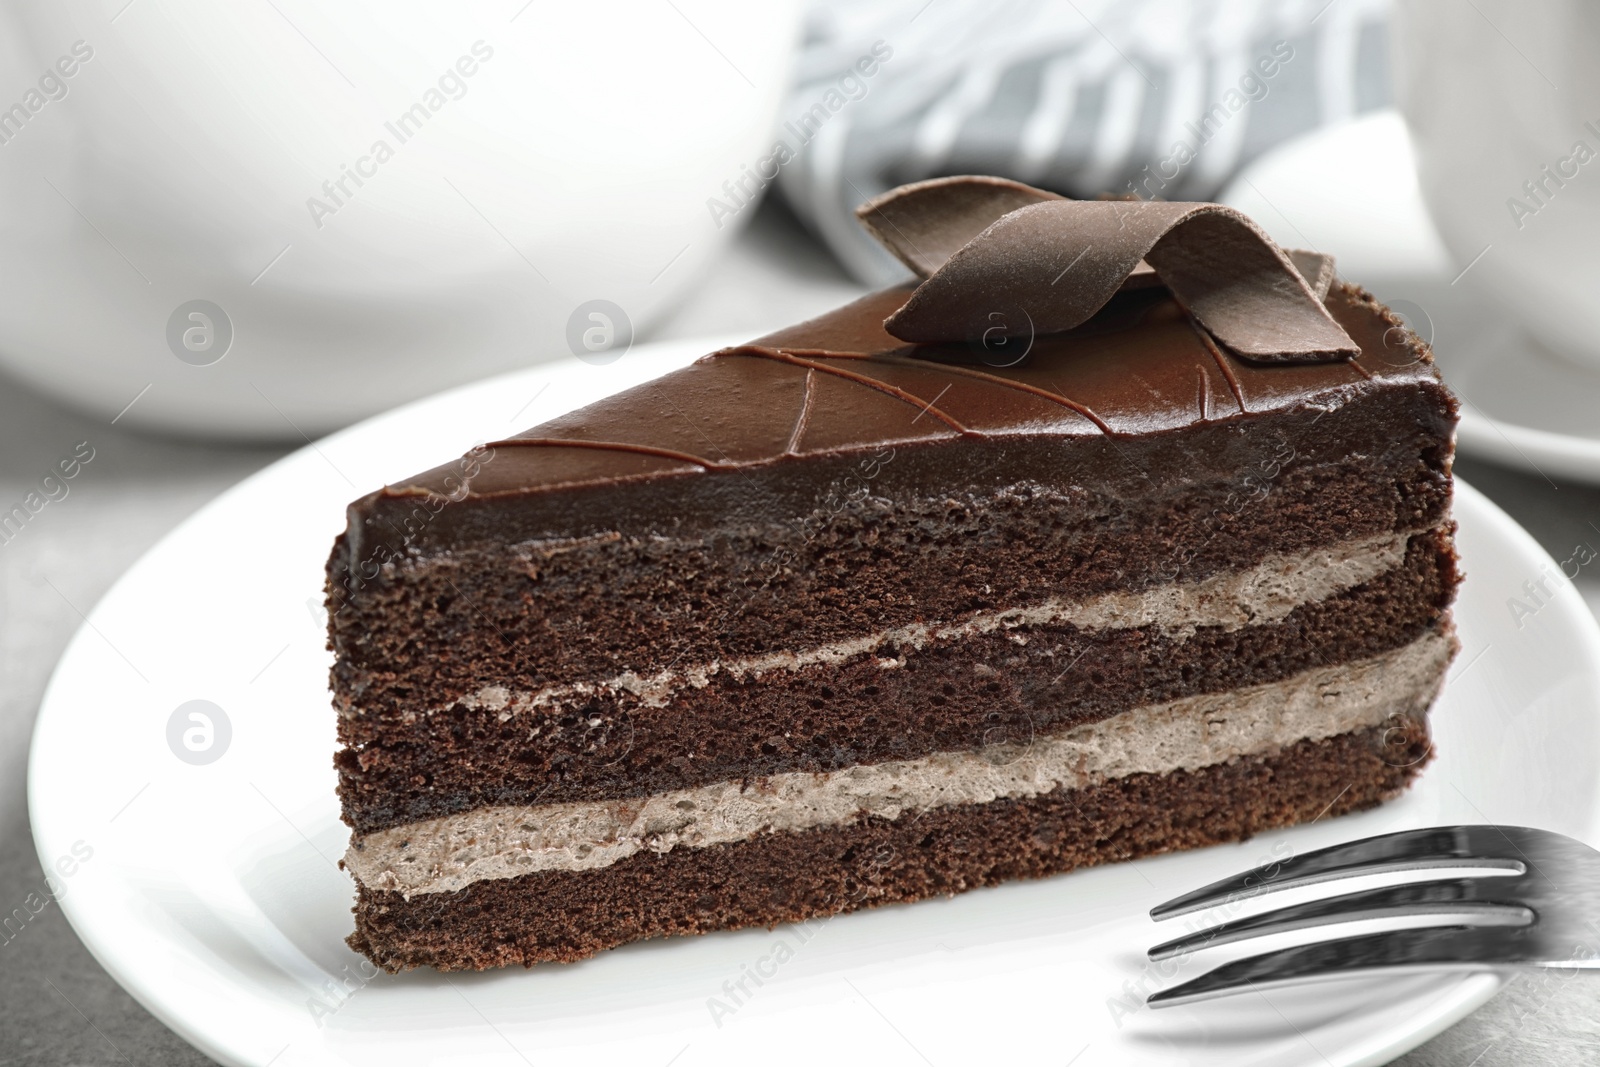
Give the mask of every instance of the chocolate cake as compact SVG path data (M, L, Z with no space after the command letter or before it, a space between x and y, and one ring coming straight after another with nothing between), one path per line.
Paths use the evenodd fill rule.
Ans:
M862 208L864 222L919 278L697 363L357 500L327 568L341 800L354 837L344 862L359 886L353 946L381 967L458 969L579 959L633 940L780 923L1219 842L1372 806L1403 791L1431 755L1426 715L1456 648L1449 612L1457 581L1450 512L1455 405L1424 344L1367 292L1336 280L1326 256L1281 250L1242 215L1218 205L1072 201L997 179L953 178L904 187Z

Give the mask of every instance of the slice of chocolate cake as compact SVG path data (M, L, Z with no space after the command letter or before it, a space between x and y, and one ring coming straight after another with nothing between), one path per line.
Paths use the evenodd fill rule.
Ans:
M478 968L580 958L635 939L786 922L1216 842L1367 807L1400 793L1431 753L1425 716L1455 649L1448 609L1457 583L1450 513L1454 403L1423 344L1365 291L1335 282L1325 257L1281 251L1238 213L1212 205L1070 201L994 179L950 179L907 187L863 208L866 224L922 278L698 363L356 501L328 566L342 809L355 834L345 862L360 887L352 945L383 967Z

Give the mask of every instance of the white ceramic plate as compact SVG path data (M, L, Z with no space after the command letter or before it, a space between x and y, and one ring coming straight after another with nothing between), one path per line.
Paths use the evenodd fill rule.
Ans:
M1457 279L1467 272L1451 261L1428 215L1418 187L1410 138L1398 113L1385 111L1300 137L1267 154L1247 168L1220 198L1254 217L1280 243L1335 253L1341 275L1370 288L1432 342L1444 377L1464 402L1458 442L1464 454L1523 469L1550 479L1600 483L1600 370L1573 363L1551 352Z
M1145 965L1144 948L1174 932L1147 920L1152 903L1273 856L1378 832L1437 823L1496 821L1537 825L1600 841L1595 765L1600 756L1600 632L1556 565L1505 515L1464 485L1457 504L1468 577L1458 612L1464 649L1436 716L1441 756L1410 795L1384 809L1226 846L836 918L810 930L747 931L630 946L581 964L448 977L428 971L376 978L341 942L351 925L352 883L335 865L347 842L334 794L334 735L320 605L322 566L347 501L363 491L687 362L712 342L642 347L606 368L571 361L481 383L388 414L303 449L223 495L143 557L99 604L62 659L42 706L31 758L30 803L40 855L64 891L63 910L94 954L145 1006L210 1055L229 1065L372 1064L737 1064L786 1062L1172 1064L1385 1063L1486 1001L1499 984L1494 976L1420 976L1247 997L1158 1012L1142 1008L1141 994L1198 972L1208 962L1197 956L1176 976ZM213 701L232 732L219 759L192 766L169 747L169 720L189 700ZM1505 601L1543 577L1550 594L1519 629ZM777 955L785 961L748 999L728 992L752 968L771 974Z

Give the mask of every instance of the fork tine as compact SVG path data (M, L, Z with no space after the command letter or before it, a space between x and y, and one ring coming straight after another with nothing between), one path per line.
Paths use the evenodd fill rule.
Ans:
M1151 995L1146 1003L1153 1008L1170 1007L1226 996L1251 989L1266 990L1309 981L1338 979L1373 973L1455 970L1490 970L1500 966L1540 962L1523 958L1524 939L1519 936L1528 927L1498 927L1484 928L1436 927L1366 935L1291 947L1223 964L1196 978Z
M1150 960L1163 960L1205 948L1214 947L1252 938L1331 924L1383 918L1473 914L1474 925L1524 925L1535 920L1535 911L1506 897L1501 878L1459 879L1377 888L1273 910L1259 915L1232 920L1155 946L1148 953Z
M1519 860L1502 858L1510 849L1502 828L1478 826L1447 826L1399 832L1329 847L1250 870L1164 902L1150 910L1151 919L1159 921L1260 894L1361 875L1453 867L1498 868L1522 873L1527 866Z

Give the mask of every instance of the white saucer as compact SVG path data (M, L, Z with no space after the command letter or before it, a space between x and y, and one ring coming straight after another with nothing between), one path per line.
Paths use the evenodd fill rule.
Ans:
M1463 402L1458 445L1463 454L1534 472L1549 479L1600 483L1600 371L1550 353L1510 319L1455 282L1463 265L1452 264L1429 218L1416 181L1411 143L1399 114L1385 111L1294 140L1255 161L1223 194L1222 199L1251 215L1279 242L1334 253L1341 276L1364 285L1401 312L1418 332L1431 339L1442 374Z
M1439 823L1495 821L1543 826L1600 842L1600 633L1581 601L1532 539L1477 492L1462 486L1457 509L1467 580L1457 612L1464 649L1435 717L1441 756L1408 796L1379 810L1220 847L836 918L805 939L790 927L629 946L577 965L446 976L429 971L378 977L341 942L351 928L352 882L335 866L347 840L334 793L334 735L320 607L322 566L348 501L360 492L689 361L716 342L681 342L639 349L606 368L567 361L471 386L376 418L288 457L215 500L139 561L98 605L63 657L42 705L30 759L30 806L41 859L65 891L61 908L95 956L145 1006L209 1055L228 1065L573 1064L964 1063L1187 1064L1382 1064L1461 1018L1498 989L1497 977L1421 975L1245 997L1159 1012L1142 1008L1142 996L1210 965L1198 956L1175 975L1147 965L1143 950L1174 932L1145 917L1153 903L1272 857L1378 832ZM167 739L174 710L193 699L214 702L232 726L226 752L203 766L179 758ZM795 954L752 998L714 1019L711 998L731 1004L726 985L772 955L780 940ZM1552 597L1519 629L1505 602L1544 574Z
M1432 339L1441 373L1462 401L1458 446L1463 454L1526 470L1553 481L1568 479L1600 484L1600 374L1554 354L1520 328L1448 282L1420 281L1410 285L1395 284L1379 295L1404 316L1412 327Z

